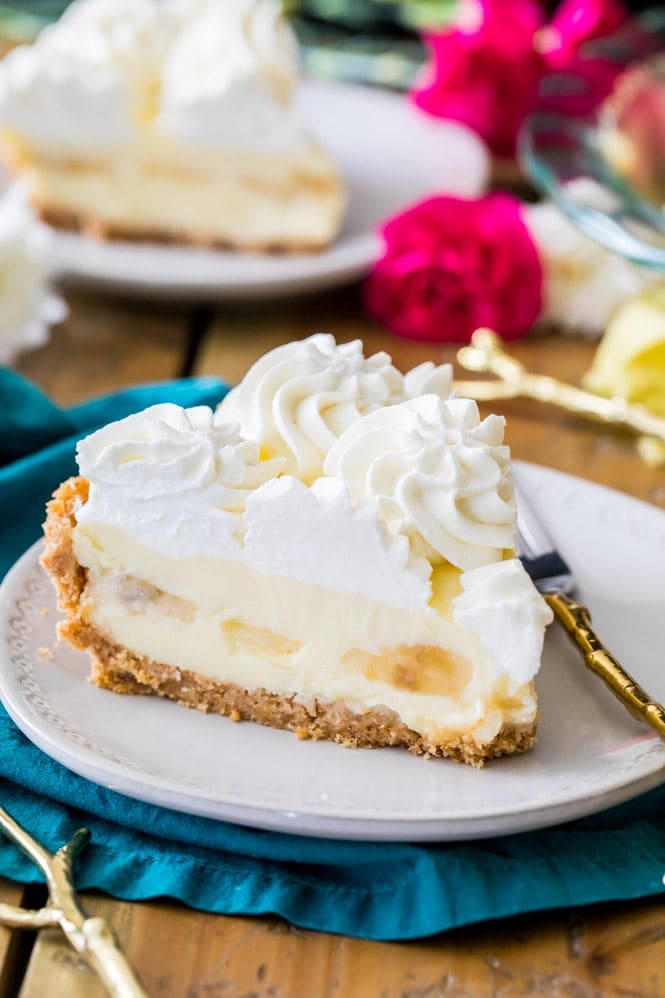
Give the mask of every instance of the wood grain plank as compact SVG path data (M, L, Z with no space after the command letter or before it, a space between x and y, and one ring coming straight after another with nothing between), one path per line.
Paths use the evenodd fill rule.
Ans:
M50 341L46 346L23 354L15 366L19 372L36 383L59 404L67 405L130 385L178 377L185 353L192 310L170 306L121 300L81 293L67 295L70 313L65 322L53 329Z
M22 978L32 942L32 933L19 931L0 926L0 996L16 994ZM0 903L15 906L29 906L34 903L42 903L36 899L42 894L40 886L25 887L0 876Z
M227 998L417 998L474 998L478 996L570 998L598 998L605 995L638 998L660 998L665 992L665 923L661 901L605 906L584 911L524 917L462 930L417 943L377 943L299 930L273 918L256 919L209 916L168 903L124 904L96 896L85 898L86 911L108 918L149 994L158 998ZM35 948L20 998L99 998L103 993L86 967L51 933L43 933Z
M83 959L77 955L67 943L59 930L47 929L41 931L34 946L19 994L23 998L106 998L107 992L99 979L92 973Z

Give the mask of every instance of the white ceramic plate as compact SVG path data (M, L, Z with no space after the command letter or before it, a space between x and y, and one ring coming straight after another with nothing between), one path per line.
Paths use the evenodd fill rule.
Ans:
M541 717L537 747L523 756L497 760L479 771L444 760L427 761L396 749L350 751L328 742L302 742L289 733L185 709L169 701L148 697L122 697L86 684L87 657L64 646L56 647L54 661L39 656L39 646L52 647L56 615L51 587L37 563L37 545L20 560L0 589L0 697L19 727L44 751L83 776L133 797L186 812L269 829L320 836L374 840L453 840L517 832L565 821L624 801L665 781L665 744L626 714L595 677L589 674L558 628L550 630L539 682ZM519 465L516 471L576 572L582 597L591 606L597 628L612 648L650 692L665 700L665 673L662 662L665 591L665 513L620 494L559 473L529 465Z
M465 126L431 118L412 106L405 96L362 86L303 81L299 99L308 125L339 166L348 192L348 205L341 233L331 248L319 254L269 255L246 254L166 245L99 241L72 233L56 233L55 255L62 280L130 293L139 293L162 297L219 300L285 295L320 289L348 282L364 273L376 257L379 245L374 229L385 217L434 192L476 197L484 191L489 173L488 157L483 143Z

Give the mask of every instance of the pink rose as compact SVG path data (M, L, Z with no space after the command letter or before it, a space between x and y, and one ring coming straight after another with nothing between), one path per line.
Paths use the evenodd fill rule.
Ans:
M366 282L366 304L369 312L397 334L408 338L438 342L468 342L473 331L480 326L490 326L508 341L524 335L536 320L541 312L543 273L538 252L523 220L520 201L510 194L496 193L475 201L443 196L426 200L388 221L382 228L386 254L374 267Z
M543 20L539 5L532 0L464 0L457 23L444 32L424 36L432 58L419 86L413 91L412 98L419 107L436 116L458 120L475 130L497 156L509 157L514 154L517 133L521 122L532 106L538 82L545 68L544 59L534 47L534 37Z
M619 30L626 21L628 14L620 0L564 0L547 26L540 31L537 37L537 47L545 59L548 71L556 75L542 81L539 96L539 107L577 116L591 114L611 92L622 65L608 57L594 53L591 43L606 38Z
M539 47L545 56L549 69L569 68L577 61L584 45L615 33L624 24L628 15L625 6L618 0L563 0L550 23L541 33Z
M432 58L421 81L411 95L416 104L433 115L461 121L476 131L498 157L514 156L517 134L524 118L534 105L540 82L547 72L562 73L561 77L548 89L548 81L544 80L538 103L542 107L577 115L590 113L610 93L619 67L609 59L585 51L589 43L605 38L618 30L626 22L627 12L620 0L563 0L550 23L544 26L541 6L534 0L461 0L458 17L449 29L424 36Z

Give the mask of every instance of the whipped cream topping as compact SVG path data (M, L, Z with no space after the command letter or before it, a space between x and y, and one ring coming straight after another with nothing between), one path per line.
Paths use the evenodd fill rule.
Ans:
M516 509L509 470L509 449L503 445L504 418L492 415L481 421L476 403L466 399L442 400L432 394L377 410L348 428L330 449L324 464L325 475L337 477L347 485L353 501L370 500L393 535L402 534L409 538L414 554L435 563L444 559L465 571L503 559L503 552L515 548Z
M302 127L290 100L297 73L297 46L291 29L281 18L279 4L271 0L75 0L57 23L43 30L33 45L18 47L0 63L0 127L11 130L35 146L57 154L89 156L156 134L207 147L228 147L288 152L304 142Z
M247 501L245 520L246 529L244 561L260 570L280 574L305 582L322 585L338 591L356 593L389 605L408 610L421 610L426 607L431 594L429 565L414 562L405 537L390 538L383 523L368 506L352 507L347 489L336 479L320 479L310 488L292 476L285 476L261 486Z
M391 538L382 522L369 506L352 509L347 488L333 479L322 479L311 488L291 476L278 477L283 466L283 458L260 461L256 444L240 438L237 425L222 422L207 406L186 409L163 403L111 424L79 442L77 453L80 472L90 483L89 499L76 516L80 525L108 524L121 527L137 541L178 558L201 554L243 560L260 570L363 595L406 609L425 608L431 593L429 564L413 559L406 537Z
M213 411L205 406L183 409L176 405L162 403L108 425L80 442L76 451L80 472L90 483L89 499L78 513L78 523L102 523L120 526L141 542L182 557L203 552L220 556L237 553L242 527L242 515L248 495L265 482L278 475L283 463L279 460L259 462L257 446L240 438L236 425L215 425Z
M309 483L321 476L326 456L337 439L347 430L368 414L427 392L446 398L451 394L452 370L450 365L421 364L404 377L392 364L388 353L379 353L364 359L360 340L338 346L331 334L317 334L304 340L283 345L264 355L250 370L241 383L226 396L218 410L218 418L240 423L242 434L259 444L262 454L283 456L286 471Z
M132 134L132 88L143 64L137 61L142 41L149 52L150 26L153 20L153 0L75 0L59 21L43 30L34 45L16 47L0 62L0 127L14 131L38 147L61 147L62 152L88 154L91 147L104 149L130 141Z
M292 104L293 91L297 81L297 45L292 31L282 18L279 4L270 0L258 3L253 0L199 1L199 10L174 41L165 57L162 71L161 109L156 123L164 130L196 145L233 146L287 152L304 146L305 141L299 116ZM185 9L192 4L178 1Z
M552 612L537 591L519 559L511 559L483 566L463 574L460 579L463 592L453 599L453 614L455 622L476 632L496 674L509 677L517 686L527 682L536 674L540 665L545 627L553 620Z

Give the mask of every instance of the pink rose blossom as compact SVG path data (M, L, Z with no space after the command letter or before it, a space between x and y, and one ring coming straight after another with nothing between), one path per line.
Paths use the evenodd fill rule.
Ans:
M422 79L411 95L415 103L430 114L463 122L476 131L498 157L514 156L517 134L524 118L534 106L541 81L545 90L539 95L539 106L577 115L590 113L611 92L619 67L609 59L588 52L589 44L615 33L627 20L627 11L621 0L563 0L549 24L545 25L541 5L534 0L461 0L458 17L449 29L424 36L431 58ZM542 79L549 72L561 74L549 93L547 80Z
M622 65L608 57L594 54L591 43L604 39L618 31L627 19L627 10L619 0L564 0L548 25L539 32L536 45L544 58L549 72L557 75L542 81L539 96L539 107L577 116L591 114L611 92Z
M366 283L366 302L368 311L397 334L408 338L438 342L468 342L473 331L480 326L490 326L506 339L515 339L525 334L539 316L542 305L543 272L538 253L522 217L520 200L509 194L495 193L475 201L443 196L426 200L388 221L382 228L386 254L375 266Z
M449 30L424 37L433 58L423 79L412 95L416 104L431 114L460 121L475 130L498 156L508 157L514 154L518 128L533 102L537 84L544 70L544 59L534 46L535 33L542 23L542 12L535 0L467 0L462 4L458 21Z
M542 31L539 47L545 56L549 69L569 68L576 62L584 45L615 33L627 20L627 11L621 0L564 0L557 9L549 25Z

